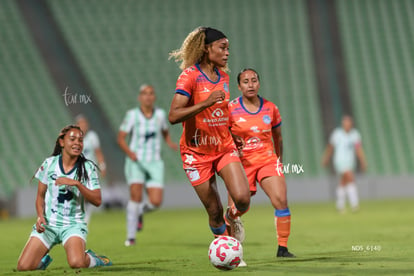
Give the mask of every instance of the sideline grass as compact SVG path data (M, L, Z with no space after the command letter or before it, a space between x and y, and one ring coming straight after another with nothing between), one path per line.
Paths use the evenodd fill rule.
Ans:
M241 275L390 275L412 274L414 270L414 215L412 211L412 200L401 200L367 201L361 203L361 211L355 214L350 213L343 215L336 214L332 203L292 204L292 231L288 248L299 257L295 259L283 260L275 259L276 241L273 218L273 209L269 206L253 206L247 215L243 217L247 236L244 245L244 253L248 268L239 268L230 272L221 272L210 266L207 255L207 248L212 239L207 223L207 218L204 209L168 210L164 209L147 215L144 222L144 230L138 236L137 246L126 248L123 244L125 236L125 213L121 211L113 211L94 214L90 226L87 246L96 252L110 257L114 264L112 267L74 270L67 265L65 254L61 244L52 249L51 254L54 260L47 270L24 273L15 273L17 259L28 237L34 219L12 219L0 222L0 275L77 275L210 275L220 273L235 273Z

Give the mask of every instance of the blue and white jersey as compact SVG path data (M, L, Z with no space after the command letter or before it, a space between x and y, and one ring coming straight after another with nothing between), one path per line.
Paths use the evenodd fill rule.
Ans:
M64 185L59 186L55 185L56 178L65 177L75 179L78 167L77 163L72 170L65 174L62 161L62 155L47 158L35 174L35 178L39 180L43 185L47 185L47 190L45 196L45 218L49 226L66 226L78 224L85 224L84 215L84 199L77 187ZM98 177L95 166L90 162L85 162L85 166L88 177L88 181L81 183L91 190L100 189Z
M354 170L356 166L356 149L361 143L361 137L359 133L356 129L352 129L348 132L344 132L343 128L336 128L331 135L330 140L330 144L334 147L333 162L335 169L338 173L342 173L350 170Z
M150 118L145 117L140 108L135 108L128 111L120 127L120 131L126 132L131 134L129 148L136 154L139 161L150 161L161 160L161 146L163 137L162 135L162 131L167 130L168 126L165 111L159 108L154 109L152 117Z

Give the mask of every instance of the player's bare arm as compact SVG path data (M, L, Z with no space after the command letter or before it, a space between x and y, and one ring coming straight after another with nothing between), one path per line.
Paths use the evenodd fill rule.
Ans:
M334 150L333 145L329 144L327 145L322 158L322 164L323 166L327 166L332 155L333 151Z
M45 201L45 196L47 189L47 185L39 181L38 186L36 201L37 220L36 223L36 230L39 234L45 231L44 225L47 225L46 221L44 217Z
M365 172L367 168L367 164L365 156L363 149L361 145L358 145L356 149L356 154L359 161L360 162L361 170Z
M177 149L178 151L178 145L172 141L171 137L168 130L162 130L162 134L163 136L165 141L170 148L176 151Z
M277 127L272 129L272 136L275 150L280 162L283 162L283 142L281 126L279 126Z
M232 133L232 137L240 154L242 153L242 149L244 148L245 144L245 142L243 138L239 136ZM231 131L231 129L229 130Z
M99 189L91 190L89 189L79 181L70 178L64 177L60 177L56 180L55 185L60 186L64 185L73 186L77 187L80 192L87 201L96 206L100 206L102 201L101 196L101 190Z
M118 144L122 151L124 151L131 160L136 161L138 160L136 154L130 150L130 149L127 143L126 142L126 138L128 134L128 133L123 131L119 131L117 139Z
M220 90L218 91L213 91L210 95L205 101L189 106L187 106L189 99L188 97L177 93L174 96L171 105L168 118L170 123L173 124L179 123L185 121L201 112L205 109L213 105L217 102L225 100L225 93Z

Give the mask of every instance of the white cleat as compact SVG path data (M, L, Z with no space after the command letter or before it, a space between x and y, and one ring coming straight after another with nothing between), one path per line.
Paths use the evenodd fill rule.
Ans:
M242 222L240 218L241 217L234 218L236 219L231 219L228 215L228 213L226 213L225 217L230 226L231 232L231 236L235 238L242 243L245 239L245 230Z
M136 243L135 239L127 239L124 244L126 247L135 246L136 244Z

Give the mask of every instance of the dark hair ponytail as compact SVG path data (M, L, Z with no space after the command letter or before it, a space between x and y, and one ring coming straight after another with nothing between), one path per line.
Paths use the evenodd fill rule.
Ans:
M92 162L95 167L98 168L96 164L92 161L88 159L81 153L75 165L77 168L76 180L81 181L88 181L89 179L86 168L85 167L85 163L88 161ZM76 129L80 131L83 135L84 134L80 127L77 125L68 125L61 130L59 135L57 139L56 140L54 149L52 153L52 156L56 156L61 154L62 152L62 148L60 144L60 139L63 139L67 132L72 129Z
M87 161L92 162L93 165L99 170L98 166L92 161L88 159L81 153L77 160L76 164L77 168L76 180L80 181L80 182L84 181L88 181L89 179L86 168L85 169L85 164ZM84 134L80 127L76 125L68 125L61 130L58 137L57 138L55 144L55 146L51 155L52 156L57 156L61 154L62 154L62 148L59 140L64 138L64 137L69 130L74 129L80 130L82 134ZM35 176L34 174L31 179L31 182Z

